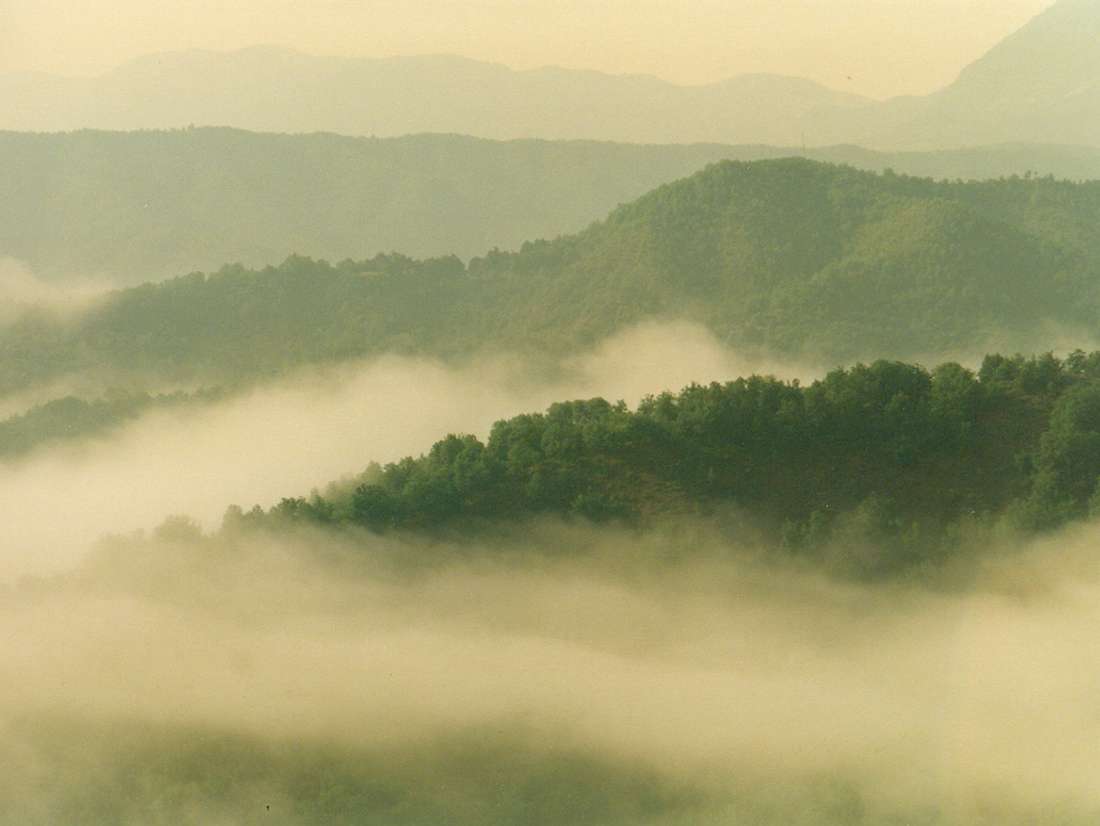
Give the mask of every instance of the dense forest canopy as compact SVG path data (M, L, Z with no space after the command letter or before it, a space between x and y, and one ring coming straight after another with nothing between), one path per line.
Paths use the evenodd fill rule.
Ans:
M254 267L277 263L292 253L335 260L360 259L395 250L416 258L454 254L466 259L496 247L510 250L529 240L580 231L619 205L722 159L752 161L789 156L793 149L763 146L683 145L656 146L531 140L498 142L455 135L419 135L388 139L359 138L328 134L287 135L206 128L163 132L30 134L0 133L0 255L21 261L41 278L57 282L103 277L117 284L134 284L235 262ZM1069 179L1100 178L1100 148L1015 145L934 152L878 153L851 146L800 150L806 157L869 169L943 178L993 178L1032 171Z
M0 392L72 373L154 375L161 379L229 383L277 374L295 365L347 359L390 350L453 358L489 350L564 354L649 318L675 318L700 322L731 346L769 351L827 366L852 360L885 357L933 359L991 349L1033 351L1047 349L1057 340L1086 345L1100 315L1097 274L1100 269L1100 185L1023 177L981 182L940 182L790 159L749 163L722 162L622 207L580 234L526 244L514 254L495 251L465 263L454 257L417 260L394 254L336 264L295 256L276 267L253 270L237 265L114 293L73 321L35 312L0 330Z
M846 573L876 575L943 563L955 553L964 534L1002 519L1025 531L1049 529L1100 511L1100 354L1077 351L1065 359L986 356L978 374L948 362L930 371L915 365L883 361L836 370L807 386L759 376L648 397L635 410L600 399L557 403L544 412L497 422L485 443L472 436L449 435L420 457L368 469L362 476L306 498L287 498L268 512L230 508L226 528L265 526L280 530L289 522L358 525L380 532L400 530L463 535L490 525L548 515L647 523L666 516L708 513L735 505L777 545L795 554L825 554Z
M153 410L179 408L187 405L198 406L215 402L226 395L218 389L206 389L193 392L176 391L169 393L155 393L109 388L100 396L91 399L69 395L38 404L0 421L0 461L17 458L44 446L108 435L127 423L134 421Z

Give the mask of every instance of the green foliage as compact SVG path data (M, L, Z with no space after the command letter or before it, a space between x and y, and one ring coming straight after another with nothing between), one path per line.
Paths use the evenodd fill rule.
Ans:
M796 159L753 164L721 163L683 181L663 187L612 214L607 221L578 236L470 262L471 275L494 286L490 298L524 314L523 328L551 339L592 340L648 315L685 316L705 323L724 340L827 361L960 350L1002 339L1019 348L1047 322L1088 325L1097 319L1096 277L1100 253L1092 228L1100 217L1100 187L1023 178L966 184L870 174Z
M334 259L367 257L395 249L414 256L477 255L492 247L516 248L526 240L580 230L619 204L736 152L720 145L650 146L530 141L497 142L456 135L417 135L388 139L357 138L331 134L269 134L219 128L168 131L112 132L81 131L57 134L0 134L0 249L50 280L91 273L131 284L239 261L255 268L280 261L293 252ZM1100 151L1093 165L1100 170Z
M372 531L458 529L543 515L643 524L657 516L705 512L732 505L744 510L792 554L821 556L835 569L859 577L879 576L943 561L967 526L1011 511L1027 529L1047 529L1086 515L1100 495L1100 377L1079 368L1097 358L1078 353L1063 361L1048 354L1035 358L988 356L979 375L951 362L931 370L889 360L837 370L808 386L757 376L723 384L697 385L646 399L635 410L600 399L554 404L543 414L527 414L495 423L485 444L471 436L448 436L420 458L407 458L371 472L356 485L333 488L328 498L315 493L310 500L287 500L253 521L257 525L279 525L289 520L364 526Z
M354 138L331 134L267 134L220 128L166 131L0 134L0 249L50 280L92 273L126 284L172 277L195 270L215 270L227 261L259 267L282 260L291 252L340 259L369 257L380 251L399 250L416 258L455 254L467 259L493 248L516 249L525 241L577 231L643 193L722 159L755 160L787 156L791 150L764 146L650 145L528 140L497 142L450 134L425 134L389 139ZM907 173L953 179L999 177L1034 168L1076 180L1100 177L1100 148L1019 146L922 153L884 154L847 146L808 150L809 158L875 170L890 166Z
M1088 384L1076 387L1062 395L1052 410L1049 427L1041 439L1035 462L1035 482L1031 497L1026 506L1025 517L1034 527L1043 528L1055 526L1068 519L1087 515L1097 492L1097 478L1100 467L1100 385Z
M62 373L95 370L125 371L139 379L151 375L182 380L215 378L224 383L269 376L303 363L344 360L380 348L398 351L430 346L429 339L443 324L450 298L464 269L456 258L417 262L397 255L335 265L297 257L288 258L280 267L254 272L235 265L209 276L197 273L158 285L146 285L116 293L103 305L72 325L32 316L0 332L0 351L9 357L0 363L0 390L18 387ZM410 321L415 316L422 332ZM421 332L418 342L411 332Z
M189 394L180 392L154 395L138 392L110 391L101 398L91 401L73 396L68 396L35 406L26 412L0 421L0 459L9 459L24 455L41 446L90 437L105 435L124 424L153 409L162 409L212 402L224 397L225 391L218 389L210 389Z
M660 188L577 235L526 244L518 253L492 252L465 265L455 257L417 261L396 254L334 264L296 256L257 272L237 265L119 292L74 322L32 315L0 332L0 392L76 371L109 370L165 378L229 383L266 376L300 365L395 350L453 357L499 348L560 356L649 317L675 317L701 322L726 342L831 365L860 359L954 353L994 344L1014 349L1031 350L1053 323L1086 330L1100 321L1100 235L1100 184L1073 184L1032 177L960 184L872 173L796 160L717 164L690 178ZM1040 363L1021 382L1045 381Z

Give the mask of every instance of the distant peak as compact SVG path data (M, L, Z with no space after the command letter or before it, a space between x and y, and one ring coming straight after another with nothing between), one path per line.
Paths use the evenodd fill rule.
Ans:
M956 82L946 91L951 94L967 93L1017 99L1066 95L1096 82L1100 74L1100 0L1059 0L964 69Z
M318 55L280 44L258 44L230 50L220 50L196 48L153 53L133 58L112 71L117 72L195 65L254 61L313 62L341 62L355 64L384 64L469 71L493 71L521 75L570 78L595 78L656 84L680 88L719 88L774 89L778 92L823 93L854 100L869 100L859 95L840 91L808 78L775 73L744 73L717 81L694 83L673 82L652 73L636 72L615 72L550 64L531 68L521 69L499 62L480 59L453 53L431 53L375 56L355 55Z

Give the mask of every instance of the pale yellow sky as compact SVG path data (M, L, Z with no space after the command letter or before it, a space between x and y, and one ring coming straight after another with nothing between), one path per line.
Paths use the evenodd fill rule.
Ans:
M615 72L643 72L686 83L706 82L747 72L770 72L806 76L840 89L879 97L930 91L952 81L962 67L1053 2L1047 0L0 0L0 70L29 69L71 74L96 74L143 53L184 48L230 49L261 43L282 44L313 53L371 57L446 52L528 68L550 64Z

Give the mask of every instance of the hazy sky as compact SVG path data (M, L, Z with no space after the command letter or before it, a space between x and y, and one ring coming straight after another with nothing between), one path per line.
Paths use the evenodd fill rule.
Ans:
M617 72L644 72L687 83L715 80L745 72L775 72L810 77L840 89L876 96L928 92L953 80L960 68L1051 4L1053 0L0 0L0 70L27 69L73 74L99 73L131 57L150 52L186 48L231 49L259 43L283 44L316 53L374 56L445 52L498 61L521 69L550 64Z

